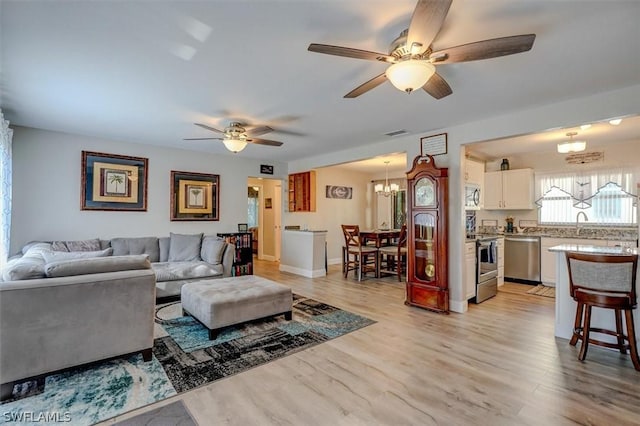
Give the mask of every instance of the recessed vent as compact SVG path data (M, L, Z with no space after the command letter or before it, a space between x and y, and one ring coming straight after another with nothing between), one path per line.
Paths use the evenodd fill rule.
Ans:
M398 130L386 133L385 134L385 135L390 137L394 137L407 134L409 132L403 129L402 130Z

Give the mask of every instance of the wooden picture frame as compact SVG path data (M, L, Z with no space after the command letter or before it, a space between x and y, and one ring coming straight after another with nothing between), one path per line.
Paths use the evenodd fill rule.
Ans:
M429 155L432 156L443 155L447 154L448 150L447 141L447 133L443 133L426 137L420 138L421 148L421 156Z
M219 175L192 172L176 171L171 171L171 186L170 193L171 197L170 216L170 221L219 221L219 189L220 179Z
M272 198L265 198L264 203L265 201L265 209L272 209Z
M144 158L88 151L82 151L81 162L81 210L122 211L147 211L147 191L148 159Z

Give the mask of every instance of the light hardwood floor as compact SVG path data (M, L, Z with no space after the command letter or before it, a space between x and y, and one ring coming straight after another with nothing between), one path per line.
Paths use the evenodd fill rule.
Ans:
M601 348L590 348L586 362L577 361L577 349L553 335L554 299L526 294L526 288L508 283L497 296L479 305L471 305L467 314L441 315L404 305L404 287L395 277L357 282L351 275L344 280L338 266L331 266L328 277L312 279L279 272L275 263L257 261L255 267L256 274L290 286L295 292L371 318L376 324L254 369L124 415L109 422L121 420L178 399L182 399L200 425L378 425L570 425L640 425L640 373L636 372L627 356Z

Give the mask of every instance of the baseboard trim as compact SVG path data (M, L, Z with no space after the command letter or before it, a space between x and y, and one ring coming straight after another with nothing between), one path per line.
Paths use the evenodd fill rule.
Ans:
M326 276L326 272L325 269L312 270L308 270L287 265L279 264L279 271L287 272L311 278Z
M458 313L463 313L467 311L468 309L468 303L465 299L465 301L459 301L449 300L449 305L450 311Z

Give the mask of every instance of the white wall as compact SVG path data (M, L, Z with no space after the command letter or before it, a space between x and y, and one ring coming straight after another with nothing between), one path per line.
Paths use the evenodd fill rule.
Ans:
M306 226L310 229L327 231L327 243L328 259L330 264L339 264L341 260L342 247L344 243L341 224L357 224L361 226L367 226L367 217L371 218L371 211L373 204L371 198L373 193L369 189L371 179L369 175L345 170L338 168L316 168L316 212L289 212L284 215L283 223L287 225L295 225ZM349 186L353 188L352 199L328 199L325 195L325 189L327 185Z
M203 233L232 232L237 231L237 223L247 223L247 176L260 176L260 161L232 155L215 155L206 153L105 140L88 137L20 127L15 127L13 142L13 197L11 243L11 253L17 252L24 243L33 240L67 240L91 238L109 238L119 236L168 236L169 232L180 233ZM80 211L81 173L81 154L84 150L149 158L148 183L148 212ZM220 221L210 222L170 222L170 170L220 174ZM282 177L287 175L286 163L274 163L274 176Z

